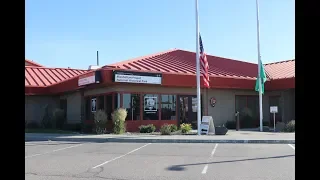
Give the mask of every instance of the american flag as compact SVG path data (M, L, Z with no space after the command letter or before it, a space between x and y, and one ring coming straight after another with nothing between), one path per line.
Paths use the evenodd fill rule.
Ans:
M201 73L203 77L204 86L207 88L209 88L210 87L209 82L209 76L208 71L209 67L205 52L204 51L201 35L199 33L200 45L200 57L201 69Z

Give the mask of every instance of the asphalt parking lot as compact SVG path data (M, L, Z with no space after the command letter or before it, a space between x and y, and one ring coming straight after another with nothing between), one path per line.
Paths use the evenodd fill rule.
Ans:
M60 142L47 141L45 142L25 142L25 179L30 180L80 180L84 179L93 180L241 180L291 180L295 179L295 146L286 144L174 144L126 143L82 143Z

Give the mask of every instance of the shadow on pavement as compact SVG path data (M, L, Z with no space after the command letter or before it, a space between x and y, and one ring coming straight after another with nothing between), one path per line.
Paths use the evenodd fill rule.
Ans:
M175 165L167 168L168 171L184 171L185 169L185 167L190 166L212 164L229 163L235 162L248 161L260 160L271 159L286 158L290 157L294 157L296 155L285 155L281 156L274 156L270 157L256 158L243 159L237 160L220 161L215 162L211 162L199 163L189 164Z

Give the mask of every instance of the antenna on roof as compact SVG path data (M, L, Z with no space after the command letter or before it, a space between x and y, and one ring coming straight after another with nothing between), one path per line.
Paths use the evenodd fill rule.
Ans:
M97 66L99 66L99 52L97 50Z

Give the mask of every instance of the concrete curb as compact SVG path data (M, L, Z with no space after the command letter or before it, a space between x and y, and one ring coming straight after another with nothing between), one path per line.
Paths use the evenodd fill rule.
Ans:
M25 137L25 141L62 141L83 142L89 142L104 143L108 142L129 143L237 143L242 144L240 143L249 144L295 144L295 140L234 140L230 139L230 140L208 139L162 139L132 138L124 138L126 139L120 138L70 138L44 137Z

